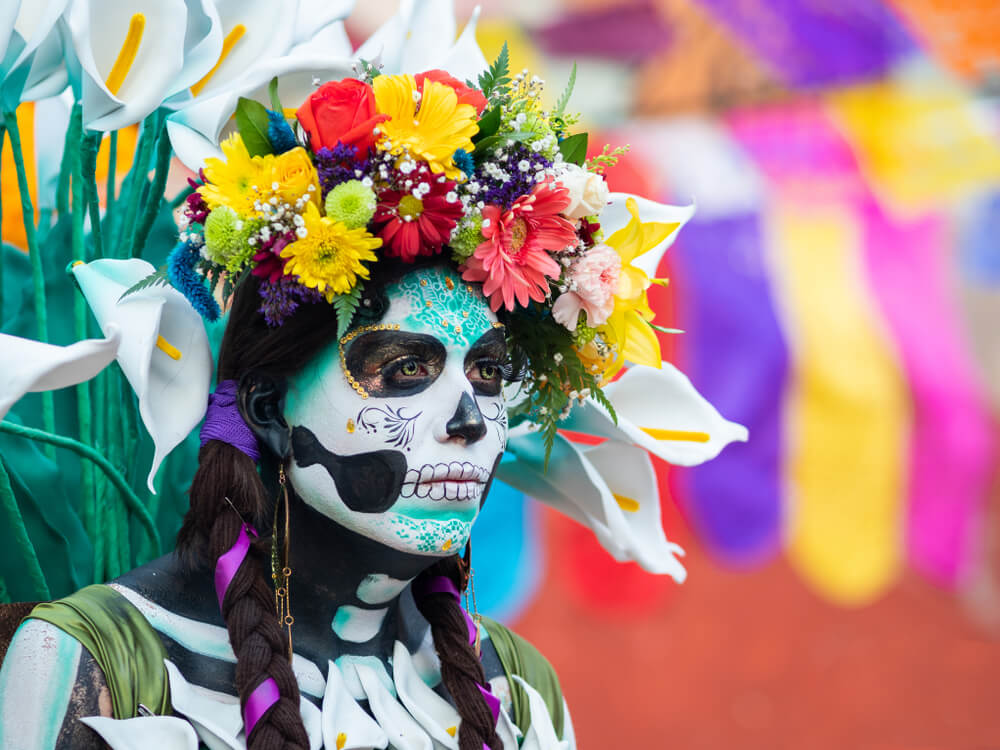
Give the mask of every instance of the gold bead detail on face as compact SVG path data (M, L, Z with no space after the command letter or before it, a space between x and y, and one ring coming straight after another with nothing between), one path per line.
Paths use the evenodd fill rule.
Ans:
M353 376L347 366L346 361L346 345L355 338L362 334L373 331L392 330L400 330L400 324L375 324L357 328L344 335L340 340L339 357L342 370L350 386L360 395L362 399L366 399L370 396L363 387ZM353 422L349 420L348 427L348 432L353 432Z
M352 418L348 418L346 425L346 429L348 433L352 434L355 432L356 426L354 421Z
M453 279L449 276L445 276L445 285L449 291L453 290L455 286Z
M431 300L426 300L425 302L425 306L428 308L432 308L433 306L433 304Z

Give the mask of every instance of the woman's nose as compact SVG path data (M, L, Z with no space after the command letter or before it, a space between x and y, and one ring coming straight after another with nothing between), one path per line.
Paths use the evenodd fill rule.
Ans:
M462 437L468 445L477 441L485 436L487 429L484 418L472 396L467 392L463 392L459 400L456 410L446 425L447 438Z

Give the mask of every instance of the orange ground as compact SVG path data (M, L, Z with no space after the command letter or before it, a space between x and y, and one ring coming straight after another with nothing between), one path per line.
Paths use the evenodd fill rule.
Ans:
M782 559L750 573L724 571L688 541L688 583L657 594L646 616L598 614L576 597L568 560L579 540L571 522L546 514L548 577L539 595L514 627L543 651L558 670L574 719L580 748L702 748L826 750L988 750L1000 748L1000 642L971 623L954 594L942 591L911 573L881 601L864 609L844 610L823 602L806 588Z

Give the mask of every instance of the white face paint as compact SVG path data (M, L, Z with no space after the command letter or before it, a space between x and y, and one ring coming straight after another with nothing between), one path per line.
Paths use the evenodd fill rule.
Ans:
M335 342L289 382L284 415L293 432L293 455L288 471L291 484L306 503L347 528L398 550L433 555L455 554L464 546L479 508L487 482L506 442L506 414L499 373L503 361L503 332L482 295L449 270L437 268L414 271L388 288L389 310L376 326L354 329L345 345Z

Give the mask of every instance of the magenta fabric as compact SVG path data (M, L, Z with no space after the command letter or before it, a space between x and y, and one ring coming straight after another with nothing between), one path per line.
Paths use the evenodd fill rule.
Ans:
M220 608L221 609L226 591L240 566L248 553L250 545L250 536L256 538L257 534L255 530L244 523L241 528L237 539L231 548L218 558L215 569L214 582Z
M701 4L769 64L788 85L800 88L813 88L877 78L885 74L897 59L914 49L914 44L893 11L879 0L715 0L698 0Z
M645 60L661 52L670 45L672 34L664 16L650 0L640 0L627 5L619 4L609 8L575 9L538 29L533 35L540 47L548 54L572 59L576 56L603 57L619 62L637 62Z
M236 403L236 394L239 386L235 380L226 380L218 383L214 392L209 397L205 420L200 432L200 442L203 447L209 440L217 440L230 444L243 452L256 463L260 456L257 438L245 422Z
M783 483L780 478L783 440L780 409L788 370L788 354L774 308L774 300L765 264L761 220L757 213L703 221L696 218L686 226L669 252L677 305L676 325L687 332L676 337L680 364L700 392L728 419L749 427L750 441L731 444L715 459L695 468L674 468L682 502L700 536L715 553L730 563L747 564L774 557L781 549Z
M895 340L910 387L913 403L906 527L908 557L916 568L933 579L954 586L969 556L970 531L988 493L991 457L996 449L987 402L964 339L958 309L949 289L949 232L942 217L928 216L908 221L890 219L872 199L858 204L858 212L863 216L865 258L871 285Z
M248 738L261 717L279 700L280 696L279 688L273 678L268 678L256 687L247 700L244 710L244 722L245 734Z

